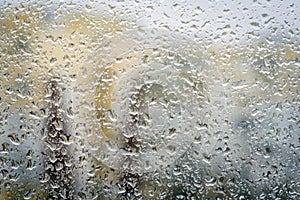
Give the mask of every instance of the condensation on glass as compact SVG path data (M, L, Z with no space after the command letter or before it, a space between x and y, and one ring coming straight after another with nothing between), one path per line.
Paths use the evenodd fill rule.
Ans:
M290 0L246 1L94 1L9 1L0 2L0 199L296 199L300 198L300 116L299 95L300 61L299 2Z

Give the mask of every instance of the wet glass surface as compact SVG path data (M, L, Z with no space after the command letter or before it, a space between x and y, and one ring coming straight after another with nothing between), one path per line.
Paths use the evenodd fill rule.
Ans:
M296 199L300 198L300 137L299 79L300 75L299 15L300 3L291 0L247 1L95 1L31 1L0 1L0 199Z

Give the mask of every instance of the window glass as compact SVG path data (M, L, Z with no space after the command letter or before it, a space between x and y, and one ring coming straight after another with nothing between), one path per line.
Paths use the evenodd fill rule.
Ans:
M213 0L201 1L193 0L125 1L93 1L66 0L38 1L34 0L18 1L7 0L0 3L0 199L296 199L300 198L300 119L299 94L300 61L299 2L294 0L238 1Z

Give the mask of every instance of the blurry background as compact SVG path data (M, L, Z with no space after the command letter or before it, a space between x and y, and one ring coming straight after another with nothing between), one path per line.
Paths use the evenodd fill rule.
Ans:
M300 197L299 136L299 77L300 73L299 16L300 3L296 1L246 1L100 1L0 1L0 181L0 199L202 199L206 198L237 199L296 199ZM195 123L195 131L186 137L170 128L170 135L175 134L175 139L167 140L179 145L161 167L137 172L123 167L122 157L111 156L136 151L139 143L125 138L127 146L122 143L124 139L117 134L104 122L109 118L111 124L124 123L121 110L134 109L137 103L130 107L128 102L141 99L162 99L167 95L163 92L157 94L155 87L137 95L126 96L138 82L131 82L130 77L143 80L150 73L152 79L159 79L159 85L168 82L167 88L179 88L174 98L167 96L176 103L166 109L195 107L194 102L187 101L180 94L201 96L198 115L193 112L187 122ZM162 125L158 120L151 123L147 130L151 133L152 129L164 135L157 126ZM118 92L125 95L125 100L112 103ZM146 149L141 155L161 155L153 150ZM171 75L166 81L158 75L168 71ZM149 64L154 72L139 70ZM110 111L120 113L116 118L109 116ZM175 112L184 125L185 116ZM107 140L115 145L105 147ZM191 81L190 88L185 84L185 80ZM169 81L176 76L173 86ZM177 74L181 69L188 71ZM156 49L163 53L156 55ZM119 105L119 110L111 105ZM118 137L108 136L115 133ZM151 119L151 105L149 113Z

